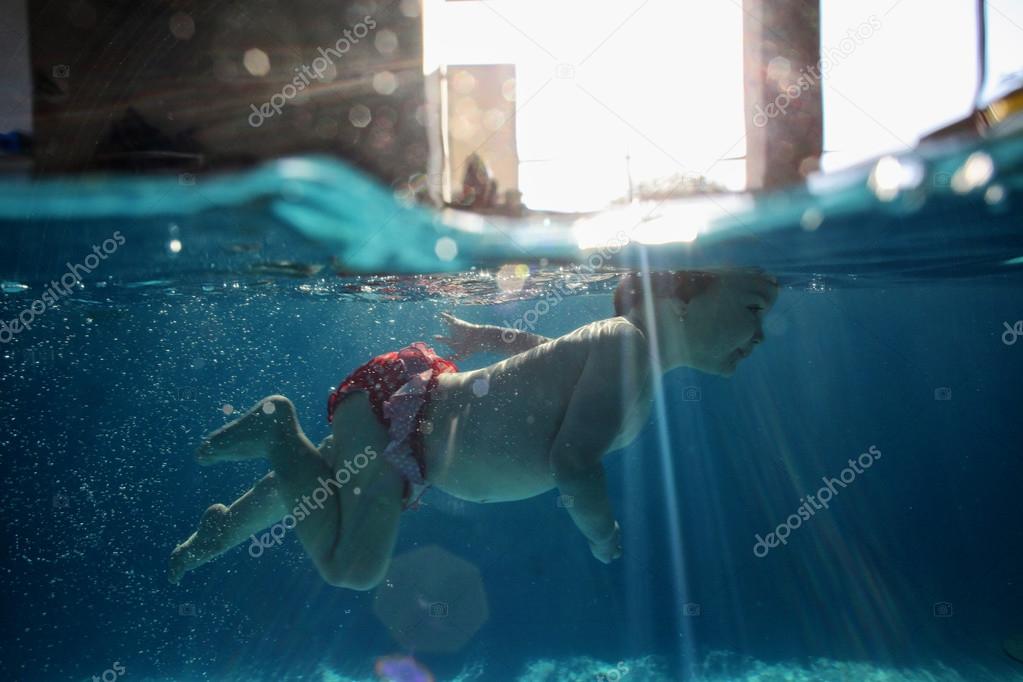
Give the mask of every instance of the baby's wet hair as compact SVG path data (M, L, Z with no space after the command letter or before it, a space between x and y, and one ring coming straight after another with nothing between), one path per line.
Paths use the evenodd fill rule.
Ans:
M624 316L638 306L642 310L644 291L644 278L649 280L651 292L655 298L675 297L687 303L710 288L720 278L717 273L694 270L672 272L664 271L645 273L629 273L623 276L614 293L614 307L616 316Z

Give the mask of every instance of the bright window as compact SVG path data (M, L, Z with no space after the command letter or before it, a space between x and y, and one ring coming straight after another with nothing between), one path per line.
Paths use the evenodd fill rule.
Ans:
M825 168L837 168L916 145L920 137L971 113L977 88L977 3L972 0L857 0L822 0L822 43L825 51L838 48L849 30L876 17L882 27L826 73L824 96L825 156ZM989 84L1023 68L1023 0L999 0L987 3L989 40Z
M613 3L573 0L505 0L450 2L431 0L426 8L425 69L430 72L440 64L515 64L517 76L517 114L520 187L525 202L533 209L578 210L599 208L627 193L629 170L634 183L681 174L703 174L728 186L741 189L745 181L742 73L742 14L739 4L680 0L635 0Z

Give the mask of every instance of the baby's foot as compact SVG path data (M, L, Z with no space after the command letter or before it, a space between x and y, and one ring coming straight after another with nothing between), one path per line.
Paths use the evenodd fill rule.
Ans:
M260 456L260 448L254 444L253 421L256 415L246 415L240 419L224 426L205 436L196 452L196 458L200 464L206 466L220 462L245 460Z
M222 540L227 511L227 507L222 504L214 504L206 510L200 520L198 530L173 550L169 562L167 578L173 584L178 584L185 573L206 563L217 556L223 551Z
M186 541L178 545L173 551L170 557L167 576L170 583L174 584L178 584L183 576L190 568L188 558L188 553L190 548L195 542L196 535L194 532Z
M200 465L207 466L221 462L232 461L245 458L238 456L232 447L226 446L215 439L219 432L215 432L204 437L200 445L195 452L196 459Z
M226 461L237 461L263 457L267 457L267 443L274 434L279 434L282 429L289 429L292 433L299 431L291 402L285 396L275 395L263 399L236 420L207 435L198 449L196 455L199 463L205 465Z

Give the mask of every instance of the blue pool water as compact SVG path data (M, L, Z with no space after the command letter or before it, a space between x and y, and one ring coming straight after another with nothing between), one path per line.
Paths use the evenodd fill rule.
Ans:
M440 680L761 680L1023 680L1023 665L1005 654L1004 641L1023 632L1023 526L1021 522L1023 342L1016 344L1023 258L1023 139L1009 139L975 148L947 147L848 174L800 193L621 209L613 213L522 225L433 215L401 203L345 166L321 159L289 160L240 177L0 184L0 320L13 321L47 292L55 299L0 345L0 456L3 465L4 611L0 668L4 679L39 681L108 679L168 681L373 680L377 658L411 653ZM607 463L613 501L623 525L626 555L610 567L595 562L553 493L516 504L472 505L431 490L421 509L403 516L395 565L415 567L365 594L325 586L292 536L258 555L240 547L172 586L165 581L166 558L210 503L232 501L266 471L265 462L198 467L191 455L201 436L231 419L224 406L244 408L272 392L290 396L311 439L325 437L324 400L341 376L371 356L441 332L440 311L491 324L534 318L536 331L552 337L611 313L610 295L620 271L645 261L657 267L757 264L780 276L783 291L766 325L767 342L728 380L682 369L664 378L663 418ZM765 557L755 554L756 537L775 530L814 492L872 446L883 455ZM443 646L411 646L387 627L389 598L414 610L445 604L415 627ZM50 283L95 252L104 253L66 296ZM620 247L593 235L621 231L649 243L681 233L695 242ZM483 355L462 367L483 366L496 358ZM579 238L594 248L580 256Z

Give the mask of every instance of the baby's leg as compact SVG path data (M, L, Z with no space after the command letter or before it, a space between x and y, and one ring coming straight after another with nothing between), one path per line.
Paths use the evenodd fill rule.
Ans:
M278 418L279 430L268 448L268 456L278 478L282 497L291 504L301 502L310 513L296 523L295 530L306 551L324 580L334 586L365 590L375 587L385 575L396 540L402 505L403 483L396 470L376 455L386 447L387 433L375 420L366 394L360 393L344 399L335 413L332 443L321 451L315 449L302 432L290 401L280 396L268 398L276 403L272 414Z
M271 396L261 401L240 418L208 436L197 453L201 463L262 457L268 457L273 468L282 506L281 515L301 501L308 512L295 526L296 534L324 580L333 585L358 589L369 589L377 584L386 572L397 536L403 485L396 471L377 456L343 485L335 475L345 457L353 457L367 446L374 446L379 453L386 446L387 433L376 422L365 394L357 394L344 400L335 415L333 444L322 454L302 432L293 403L284 396ZM317 489L330 493L320 504L310 504L310 496L315 500ZM212 519L221 518L217 512L212 512Z
M376 586L386 575L397 539L403 504L404 483L397 470L380 456L390 440L387 431L375 418L368 395L362 391L346 397L337 407L333 419L331 456L335 470L347 469L354 472L353 477L339 492L342 502L342 536L336 552L327 556L320 566L321 575L331 584L365 591Z
M272 471L228 507L218 503L208 508L201 518L197 530L174 550L171 556L168 577L173 584L179 582L184 573L208 562L247 539L253 534L280 520L287 512L287 508L279 492L276 474Z

